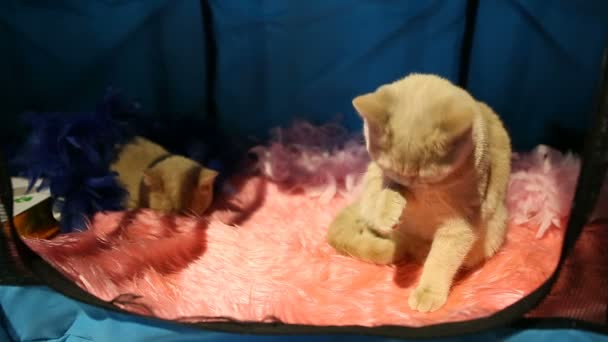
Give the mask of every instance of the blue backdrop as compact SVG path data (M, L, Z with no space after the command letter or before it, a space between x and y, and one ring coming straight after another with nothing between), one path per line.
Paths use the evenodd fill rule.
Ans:
M353 96L413 71L438 73L456 82L464 27L466 0L414 0L333 0L295 1L273 0L211 0L213 35L217 43L216 77L211 84L214 88L218 112L224 127L236 133L261 134L273 126L286 124L295 116L325 122L341 114L349 128L359 129L360 124L349 103ZM0 64L0 92L2 107L2 135L15 133L8 126L23 110L79 110L91 108L107 86L115 86L141 101L147 111L167 114L202 115L207 102L206 45L199 1L169 0L55 0L52 5L35 1L3 0L0 4L0 41L2 45ZM608 2L601 0L574 2L567 0L481 0L472 51L469 88L473 94L496 108L513 134L516 148L529 148L539 143L552 141L549 132L555 126L583 130L592 107L602 50L608 43Z
M3 144L24 133L14 127L18 115L27 110L52 111L72 111L92 108L108 85L123 89L129 96L140 100L146 111L168 115L203 115L208 101L208 84L213 87L218 114L223 127L234 134L264 134L271 126L287 124L295 116L315 121L327 121L341 114L349 128L360 129L360 123L351 106L352 97L413 71L437 73L457 82L465 20L466 0L291 0L210 0L212 32L205 31L199 1L189 0L56 0L51 2L28 0L1 0L0 6L0 132ZM582 131L586 126L597 84L602 50L608 43L608 0L485 0L480 3L471 57L469 90L477 97L495 107L508 126L517 149L528 149L539 143L559 141L552 133L555 127ZM51 329L48 336L61 336L60 323L77 322L83 311L63 299L56 299L57 306L67 305L55 321L40 320L38 328ZM6 301L6 288L1 288L3 313L14 324L16 315L36 316L40 314L37 304L27 307ZM217 61L214 80L208 80L205 34L211 34L216 42ZM29 297L27 289L18 289L20 296ZM46 295L39 300L55 301ZM79 339L55 337L63 341Z

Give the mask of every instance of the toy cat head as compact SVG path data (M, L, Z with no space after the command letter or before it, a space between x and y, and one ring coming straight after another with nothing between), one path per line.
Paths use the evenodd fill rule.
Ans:
M143 182L147 190L147 197L144 193L142 200L147 201L147 206L151 209L166 212L182 212L187 214L202 215L211 204L213 197L213 187L217 172L203 167L197 163L190 159L175 155L160 162L148 170L144 171Z
M479 111L476 101L465 91L446 80L434 75L412 74L400 80L380 87L376 91L356 97L353 101L353 105L364 121L364 131L367 148L371 157L380 167L389 179L401 185L408 186L437 183L442 181L468 158L473 152L473 137L472 132L474 120Z

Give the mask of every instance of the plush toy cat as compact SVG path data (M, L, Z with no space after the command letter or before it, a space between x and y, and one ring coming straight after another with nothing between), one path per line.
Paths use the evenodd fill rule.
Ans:
M505 198L510 173L511 145L509 136L500 119L486 104L478 102L464 90L437 76L431 75L413 74L393 83L382 86L374 92L356 97L352 103L363 120L367 148L372 160L365 175L362 194L359 199L342 210L329 227L327 241L339 252L370 262L381 264L393 263L408 255L424 262L422 274L416 289L410 294L409 305L412 309L425 312L437 310L446 302L455 274L463 267L473 267L490 257L502 246L506 232L507 214Z
M213 183L218 174L216 171L204 167L192 160L181 156L172 154L159 145L141 137L137 137L132 141L122 147L115 162L110 166L111 170L117 172L120 183L124 186L128 193L128 197L126 205L129 208L148 208L164 212L184 213L195 215L202 215L211 204L213 196Z

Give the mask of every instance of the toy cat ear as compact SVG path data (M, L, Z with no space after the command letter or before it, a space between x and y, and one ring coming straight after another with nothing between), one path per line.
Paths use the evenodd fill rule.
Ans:
M161 176L155 172L151 170L145 170L143 173L143 183L150 189L156 191L162 190L163 186L163 181Z
M219 174L218 172L210 169L204 168L202 168L199 177L198 185L201 186L205 186L213 184L213 183Z

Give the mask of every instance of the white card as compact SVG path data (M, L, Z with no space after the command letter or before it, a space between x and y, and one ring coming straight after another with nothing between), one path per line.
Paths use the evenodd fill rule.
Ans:
M36 191L37 186L42 182L38 181L29 193L27 194L28 180L24 178L16 178L11 178L13 190L13 216L16 216L24 212L47 199L51 197L50 191L48 188L40 191ZM2 217L2 223L6 220Z

